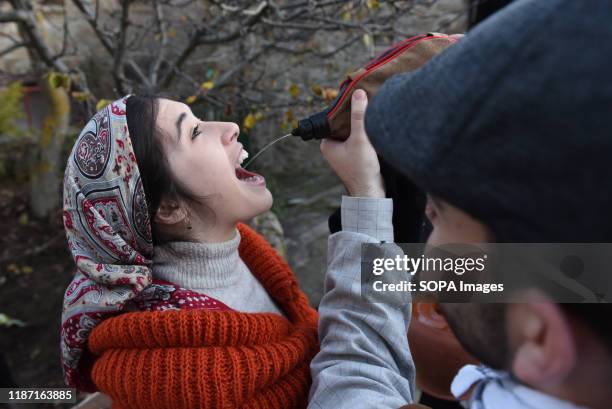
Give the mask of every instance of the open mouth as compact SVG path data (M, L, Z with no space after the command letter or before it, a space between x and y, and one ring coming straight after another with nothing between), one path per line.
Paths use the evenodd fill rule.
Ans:
M253 172L247 170L241 167L242 162L248 157L248 153L244 150L242 150L237 161L235 169L236 176L240 181L250 185L257 186L265 186L265 178L262 176Z

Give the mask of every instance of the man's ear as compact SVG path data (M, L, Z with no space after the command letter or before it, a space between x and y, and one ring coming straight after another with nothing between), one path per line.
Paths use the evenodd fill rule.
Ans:
M570 322L559 305L551 302L543 302L541 294L536 302L529 302L518 304L510 304L508 314L508 329L513 351L512 372L515 377L526 384L537 387L542 387L560 383L571 373L576 364L577 354L575 339Z
M185 210L178 202L174 200L162 199L159 207L155 215L154 220L155 223L163 225L175 225L182 222L186 219L187 215Z

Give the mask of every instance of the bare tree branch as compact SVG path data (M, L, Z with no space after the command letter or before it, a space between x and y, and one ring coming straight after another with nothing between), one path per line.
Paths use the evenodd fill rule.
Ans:
M27 37L26 41L35 52L42 62L49 67L51 67L60 72L65 73L69 72L68 68L59 60L54 59L50 49L44 41L43 37L38 28L38 26L31 4L20 0L10 0L14 11L7 13L15 16L19 16L18 24L23 34Z
M176 69L180 70L185 61L189 58L195 49L199 46L205 44L217 44L229 42L238 38L245 34L251 26L257 22L267 8L268 2L262 2L263 6L259 7L256 14L249 15L245 20L238 25L238 27L229 33L204 35L208 30L204 27L197 29L191 37L187 45L183 50L175 63L162 82L163 87L168 86L174 77Z
M357 45L362 38L368 54L373 54L375 47L389 43L398 36L408 36L397 22L402 15L417 12L416 5L428 8L438 0L412 0L380 2L380 8L374 8L362 0L341 1L337 0L210 0L202 2L198 0L151 0L146 9L140 8L137 16L134 0L118 0L115 7L104 8L99 0L72 0L104 49L112 56L112 74L116 91L123 93L134 89L154 91L169 89L176 77L180 77L173 95L189 95L192 86L197 87L199 98L221 109L221 94L229 95L228 100L234 108L241 104L235 102L244 98L253 100L253 92L265 91L265 98L273 98L278 102L278 94L287 94L286 81L297 81L280 74L274 75L261 60L263 56L270 56L273 61L279 58L288 65L314 58L324 61L348 50L364 51ZM0 14L0 21L16 21L23 28L32 13L23 5L32 4L33 0L8 0L13 4L22 4L11 12ZM61 52L49 58L58 62L64 61L70 46L78 44L70 35L65 18ZM205 93L200 89L203 79L192 73L203 68L208 72L207 78L214 82L214 88ZM33 42L30 37L21 35L25 41L12 41L12 46L0 52L7 53L19 48L16 44ZM458 18L452 13L446 13L436 19L446 18L446 24L451 24ZM270 83L276 83L276 77L281 78L282 88L270 87ZM288 102L300 102L293 96ZM239 50L229 54L230 49Z
M210 103L218 108L223 108L227 105L227 101L223 101L217 96L204 94L199 96L199 98ZM177 75L185 79L193 86L197 89L200 90L200 84L193 78L184 72L178 70Z
M189 0L173 2L171 0L167 0L162 3L170 7L182 8L187 6L195 2L197 0Z
M0 37L6 38L14 44L18 43L22 42L21 41L10 35L6 33L2 32L0 32Z
M362 37L361 35L357 35L334 49L325 53L321 53L315 50L313 52L316 56L322 59L326 59L349 47L360 40Z
M161 63L164 58L164 52L168 42L167 31L167 25L164 19L162 4L159 0L154 0L153 3L154 12L156 25L160 43L159 50L150 70L150 81L154 87L157 83Z
M8 34L2 34L3 37L8 38L13 42L13 46L1 51L0 56L3 56L22 46L27 47L31 57L41 62L48 68L64 74L81 74L79 75L72 75L73 81L73 89L86 93L87 95L91 95L85 77L79 69L71 69L61 61L61 57L67 48L63 47L62 52L57 55L52 55L51 49L46 43L43 36L38 27L38 22L31 2L23 0L9 0L13 8L12 12L4 13L4 21L7 21L8 17L18 17L18 24L20 36L25 39L23 42L19 42ZM64 42L67 42L67 38L68 33L66 20L64 20ZM86 108L90 111L90 103L86 102Z
M231 84L230 81L235 77L243 72L245 68L256 60L272 47L271 45L267 45L250 55L239 64L234 67L230 70L224 73L216 82L213 91L217 92L219 90ZM200 85L196 82L197 90L197 97L196 101L209 95L199 93L200 89Z
M347 3L346 0L333 0L329 1L326 1L316 2L316 7L320 8L327 7L332 5L345 4ZM282 9L290 9L302 7L308 7L312 5L312 2L308 1L304 1L299 3L289 4L282 6Z
M0 52L0 57L2 57L22 47L27 47L30 45L26 43L17 43L8 47L1 51Z
M64 7L62 8L63 20L63 25L62 30L63 36L62 43L62 47L59 53L54 56L53 59L55 60L65 55L67 51L69 34L68 23L68 21L66 13L66 8Z
M121 18L120 27L117 38L116 46L114 49L114 54L113 75L115 78L117 88L121 94L125 93L124 85L128 82L125 76L124 62L125 58L127 32L129 25L129 16L130 0L121 0Z
M104 47L115 59L117 62L117 55L121 56L120 60L123 66L123 58L121 54L116 54L113 42L102 30L98 23L98 3L96 0L96 6L95 13L93 16L81 0L74 0L72 1L85 17L85 18ZM151 84L140 68L136 64L133 60L128 60L124 62L130 69L146 87L150 88ZM122 17L122 27L127 30L127 16L125 22ZM124 8L129 7L129 0L123 0ZM121 33L119 43L121 44ZM119 78L125 78L124 74L123 76ZM123 88L118 86L119 89ZM125 48L125 43L123 47Z
M303 30L334 30L334 28L324 26L323 24L313 25L314 24L296 23L288 23L276 21L268 18L262 18L262 22L270 26L281 28L286 28L290 29Z
M98 9L99 5L97 0L96 2L95 13L93 16L81 0L73 0L73 4L80 10L98 38L101 43L108 52L113 56L113 45L111 40L100 28L98 24Z
M0 23L11 22L22 22L26 20L28 16L27 17L27 12L26 12L22 10L13 10L13 11L2 13L0 13Z
M215 87L219 89L220 88L227 86L232 78L244 70L248 65L252 63L272 47L268 45L263 47L258 51L253 53L239 64L234 67L230 70L224 73L216 82Z

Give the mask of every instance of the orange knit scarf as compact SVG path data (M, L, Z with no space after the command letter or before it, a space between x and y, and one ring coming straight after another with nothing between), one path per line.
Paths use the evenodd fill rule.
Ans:
M318 348L316 328L318 315L309 305L288 265L264 239L245 225L238 225L242 237L239 249L240 256L288 318L272 313L245 313L233 311L212 311L202 310L139 312L125 313L104 321L94 328L89 339L89 349L97 357L92 372L92 378L98 389L112 397L115 409L140 408L305 408L310 385L309 364Z

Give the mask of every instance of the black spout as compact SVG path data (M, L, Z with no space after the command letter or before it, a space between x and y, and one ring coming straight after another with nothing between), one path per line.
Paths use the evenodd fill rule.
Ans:
M331 131L329 123L327 119L327 110L315 114L305 119L298 121L298 125L291 133L292 135L301 137L305 141L313 139L320 139L327 138L330 134Z

